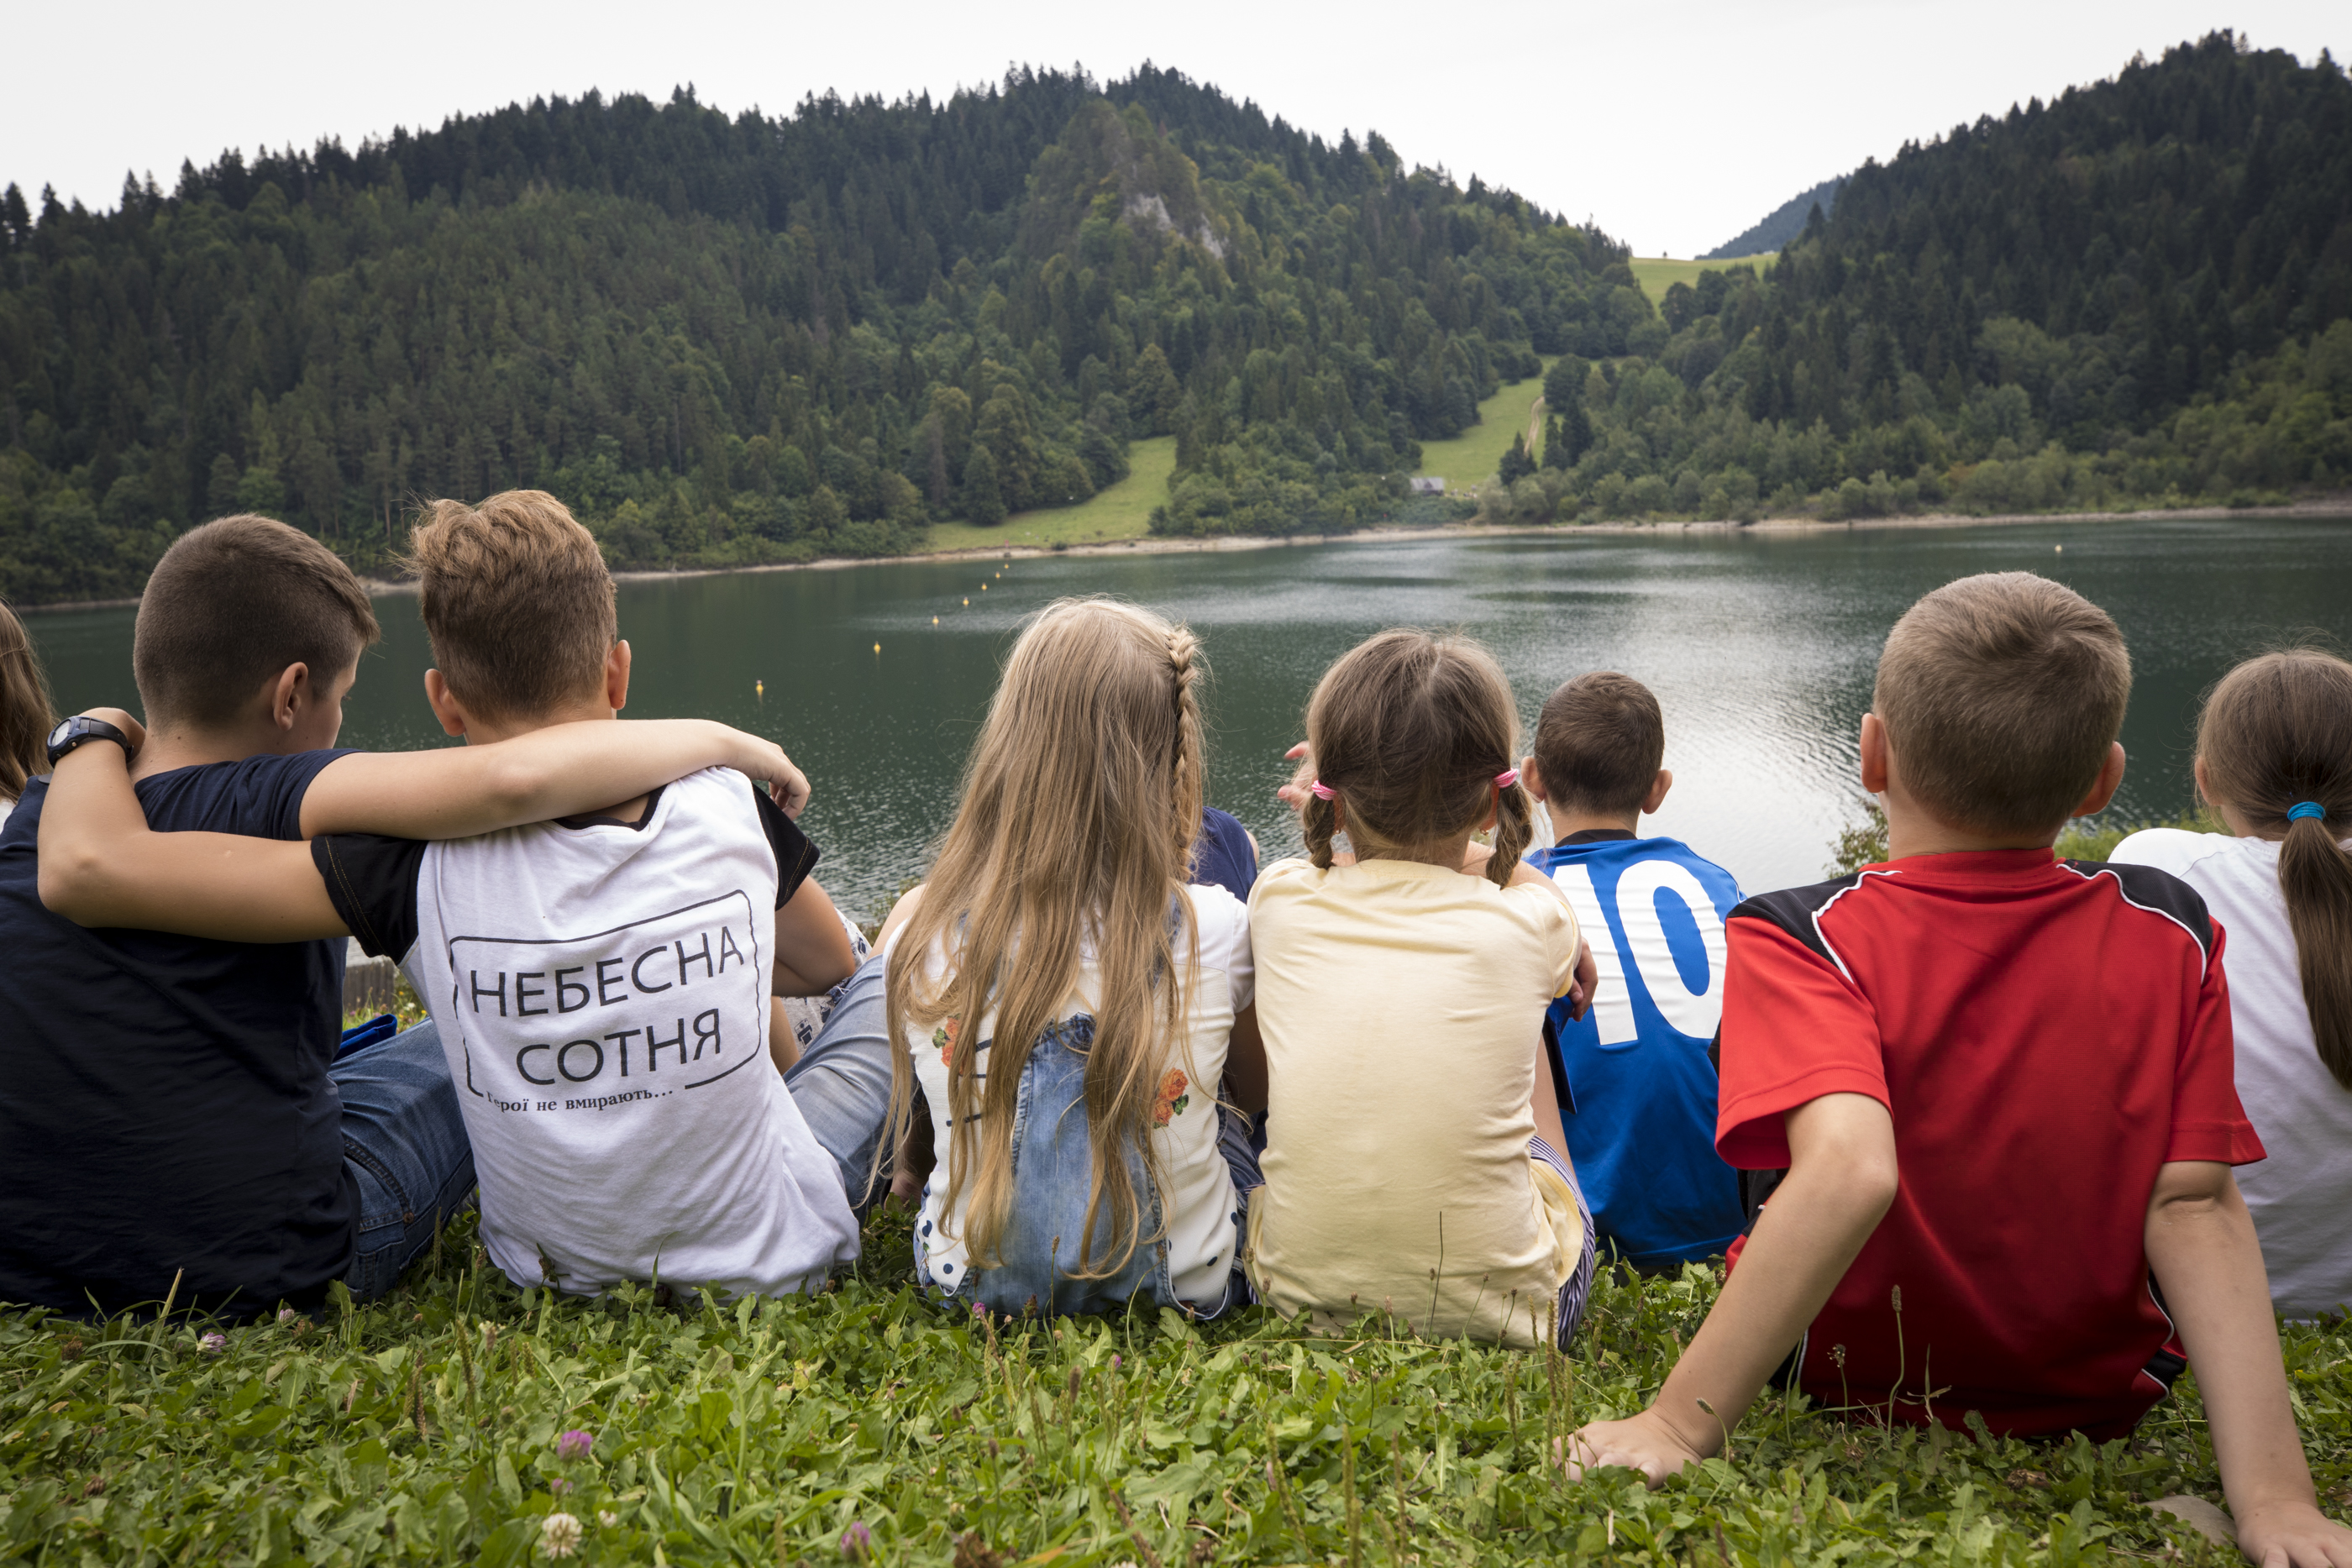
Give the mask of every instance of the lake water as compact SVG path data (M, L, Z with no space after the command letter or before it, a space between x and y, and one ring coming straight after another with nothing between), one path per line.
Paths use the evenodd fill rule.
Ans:
M1528 725L1556 684L1583 671L1614 667L1649 683L1663 702L1675 789L1654 823L1723 862L1751 890L1817 880L1839 828L1860 817L1854 738L1885 630L1916 596L1958 575L2028 569L2065 580L2113 612L2130 641L2137 678L2124 737L2132 760L2116 810L2126 818L2170 816L2190 803L2189 762L2196 700L2233 661L2282 642L2314 635L2352 646L2352 519L2179 518L2154 522L1804 533L1661 532L1353 542L1264 550L925 562L630 583L620 591L621 630L635 652L630 716L708 716L777 738L813 778L816 794L803 823L826 853L820 878L845 907L873 915L921 864L953 806L958 772L1018 622L1056 595L1104 592L1133 598L1192 624L1210 655L1211 799L1248 823L1272 854L1297 840L1274 794L1312 685L1331 659L1374 630L1398 624L1466 629L1493 646L1514 682ZM429 652L410 598L379 601L386 632L348 703L344 745L403 749L445 743L421 695ZM130 701L131 610L30 616L62 709Z

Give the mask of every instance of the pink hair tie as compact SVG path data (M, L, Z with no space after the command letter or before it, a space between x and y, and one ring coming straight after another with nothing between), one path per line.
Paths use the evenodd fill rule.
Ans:
M1510 768L1496 776L1494 782L1498 790L1509 789L1517 782L1519 776L1519 769Z
M1318 779L1311 783L1310 788L1311 792L1316 798L1328 801L1337 799L1337 791Z

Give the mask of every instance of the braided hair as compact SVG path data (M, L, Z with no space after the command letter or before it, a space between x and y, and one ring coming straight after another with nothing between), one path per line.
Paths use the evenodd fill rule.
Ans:
M1493 812L1496 840L1484 873L1498 886L1507 885L1534 834L1533 803L1522 786L1501 781L1513 768L1518 726L1508 680L1484 645L1465 636L1393 629L1368 640L1333 664L1311 698L1306 726L1318 779L1335 798L1310 793L1302 816L1302 830L1312 864L1330 866L1335 835L1344 829L1360 856L1380 858L1420 852L1476 831Z

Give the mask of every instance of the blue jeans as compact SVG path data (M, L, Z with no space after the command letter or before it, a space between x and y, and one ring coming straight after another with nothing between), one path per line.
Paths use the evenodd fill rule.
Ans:
M877 950L837 991L831 1014L783 1081L816 1141L838 1164L845 1195L861 1220L887 1192L891 1171L887 1150L877 1166L890 1102L893 1049L887 1031L884 956Z
M356 1300L369 1301L389 1293L408 1264L430 1246L440 1227L467 1201L476 1184L473 1155L436 1025L429 1020L388 1040L362 1048L334 1062L329 1071L341 1097L345 1165L361 1197L356 1243L344 1282Z

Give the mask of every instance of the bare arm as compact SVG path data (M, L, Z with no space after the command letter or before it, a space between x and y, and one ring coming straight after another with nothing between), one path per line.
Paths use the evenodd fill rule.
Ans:
M152 832L131 787L125 754L113 744L84 744L58 763L39 827L38 889L45 906L82 926L140 928L257 944L348 936L312 861L309 843L204 832Z
M301 806L300 827L306 838L341 832L368 832L415 839L464 838L628 800L706 767L730 767L773 785L787 814L796 814L808 797L807 780L774 744L708 720L588 721L559 724L492 744L402 753L352 753L327 765L310 784Z
M1653 1488L1688 1464L1715 1454L1829 1297L1893 1201L1898 1182L1895 1139L1887 1108L1865 1095L1837 1092L1807 1103L1786 1115L1791 1169L1767 1206L1720 1296L1651 1406L1630 1419L1589 1423L1569 1440L1570 1475L1606 1465L1640 1469Z
M2352 1531L2321 1515L2293 1414L2262 1254L2251 1219L2228 1166L2211 1162L2173 1162L2162 1166L2150 1197L2145 1228L2145 1249L2198 1378L2221 1476L2244 1553L2267 1568L2352 1568Z
M789 901L775 912L772 994L778 997L820 997L856 972L856 954L835 907L821 885L812 879L803 881Z

